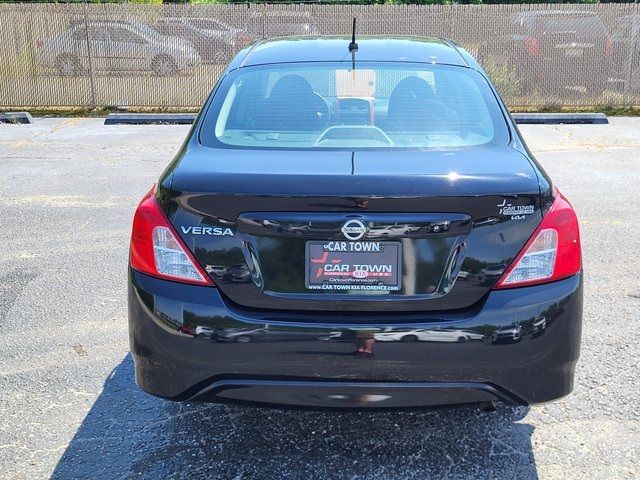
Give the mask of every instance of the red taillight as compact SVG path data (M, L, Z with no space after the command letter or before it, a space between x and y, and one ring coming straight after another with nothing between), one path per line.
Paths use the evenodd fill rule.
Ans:
M614 41L612 37L611 36L607 36L605 46L605 53L608 57L614 53Z
M250 36L244 35L239 35L235 38L235 42L236 46L244 46L249 44L252 42L252 38Z
M546 283L562 279L577 274L581 269L581 251L578 221L574 210L564 196L556 190L556 197L553 204L532 236L499 280L494 288L499 289Z
M526 37L524 40L524 44L527 50L528 54L532 55L536 55L539 54L540 50L540 46L539 41L537 38L533 37Z
M181 240L158 205L153 194L155 189L151 189L143 198L138 206L134 215L130 248L130 261L131 267L140 272L154 276L171 280L202 285L213 285L213 283L197 262Z

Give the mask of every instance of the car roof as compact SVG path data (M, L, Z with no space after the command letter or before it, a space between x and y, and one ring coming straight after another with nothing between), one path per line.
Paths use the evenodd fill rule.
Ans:
M73 19L69 22L69 26L87 25L96 25L119 26L134 26L145 25L140 22L129 20L108 20L90 19L87 21L80 19Z
M255 65L300 62L330 62L351 61L352 56L348 49L351 37L300 36L267 39L258 42L251 47L242 51L231 64L229 69ZM357 37L358 50L355 54L356 61L407 62L454 65L468 68L469 64L464 54L468 55L451 42L445 39L432 37L416 37L398 36L376 37Z
M224 24L224 22L216 18L206 17L196 17L188 16L190 17L178 16L166 16L158 18L158 21L176 21L187 22L195 20L205 20L215 22L220 24Z
M591 18L597 16L596 12L585 11L581 10L578 11L574 10L534 10L530 11L520 12L515 15L518 17L586 17Z
M310 12L290 11L270 11L264 12L261 11L257 12L253 12L250 17L260 17L264 16L271 17L280 17L284 18L288 17L297 18L305 18L307 19L312 18Z
M75 22L71 22L68 27L71 28L82 27L86 25L94 27L113 28L132 28L140 31L141 29L146 30L148 26L148 28L155 31L153 27L140 22L125 20L121 21L117 20L101 21L103 20L90 20L87 22L81 21Z

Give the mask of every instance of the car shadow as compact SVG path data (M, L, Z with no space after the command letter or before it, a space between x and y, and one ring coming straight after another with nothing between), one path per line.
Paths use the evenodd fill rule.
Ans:
M134 384L133 361L128 354L106 379L103 390L66 449L52 475L54 479L100 478L187 478L258 479L293 478L503 478L538 479L531 444L532 426L523 421L529 408L500 406L495 413L484 413L475 408L422 411L363 412L279 410L224 405L168 402L145 394Z

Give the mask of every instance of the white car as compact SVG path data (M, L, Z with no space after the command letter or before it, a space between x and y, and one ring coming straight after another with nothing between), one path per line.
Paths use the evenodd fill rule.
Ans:
M217 265L207 265L205 268L206 272L212 274L215 278L219 279L223 277L226 272L226 268L225 266Z
M429 330L421 329L400 332L384 332L373 334L376 341L390 341L413 342L418 341L441 342L456 342L460 343L472 340L482 340L484 335L473 332L464 330L438 329Z

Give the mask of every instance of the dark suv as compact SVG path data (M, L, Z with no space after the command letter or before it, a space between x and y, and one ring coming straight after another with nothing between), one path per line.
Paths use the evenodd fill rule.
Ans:
M524 95L537 90L548 93L568 88L584 88L589 94L600 94L606 89L611 67L614 48L614 42L603 22L594 12L576 11L542 10L540 11L528 11L516 14L504 33L498 35L496 40L485 42L481 48L480 56L483 63L491 59L513 70L515 77L522 87Z

